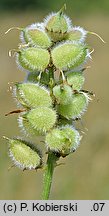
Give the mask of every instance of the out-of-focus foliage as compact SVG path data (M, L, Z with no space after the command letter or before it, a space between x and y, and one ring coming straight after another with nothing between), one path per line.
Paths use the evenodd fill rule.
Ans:
M0 0L0 9L3 10L9 10L13 11L13 9L16 10L32 9L36 10L37 9L48 10L52 8L53 10L57 10L57 6L59 8L65 3L66 3L69 10L71 10L71 6L73 8L73 12L84 13L91 11L104 11L105 13L109 11L109 1L107 0L90 0L92 1L86 0L66 0L57 0L53 1L49 0L29 0L24 1L20 0Z

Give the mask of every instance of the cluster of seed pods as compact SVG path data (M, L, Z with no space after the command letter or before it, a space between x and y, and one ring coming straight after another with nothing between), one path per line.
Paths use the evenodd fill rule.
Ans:
M20 39L21 39L21 43L16 53L16 61L19 67L26 71L26 81L21 83L16 83L14 87L14 96L23 111L20 114L18 118L19 125L26 136L44 136L44 145L46 146L47 152L53 152L60 157L65 157L76 150L79 145L82 136L74 126L74 121L81 118L81 117L87 109L89 98L88 92L83 91L83 85L85 80L84 75L84 65L90 57L90 52L85 41L88 32L82 28L73 26L71 21L64 13L63 7L59 12L51 14L45 18L43 23L36 23L19 30L21 30ZM38 147L20 138L9 139L9 153L14 163L22 169L36 169L42 166L42 155L38 145Z

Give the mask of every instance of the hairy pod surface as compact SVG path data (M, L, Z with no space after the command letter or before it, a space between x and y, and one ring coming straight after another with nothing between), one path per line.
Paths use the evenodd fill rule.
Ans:
M37 130L32 127L30 123L27 119L26 117L25 119L25 114L20 116L19 116L18 120L18 124L21 129L22 132L27 136L32 136L30 137L35 136L39 136L44 134L42 133L41 133Z
M54 42L62 40L66 38L67 34L68 31L71 26L71 22L68 17L64 15L62 11L60 11L56 13L53 13L46 18L45 21L45 28L47 33L51 38Z
M61 104L68 104L72 99L72 88L69 86L65 84L61 84L63 85L56 85L53 89L53 93L56 98L58 103Z
M56 113L53 109L45 107L38 107L38 108L30 110L26 115L25 113L25 119L26 117L29 122L32 128L35 129L41 133L42 133L46 132L45 133L48 131L55 125L57 116L56 117Z
M14 139L9 139L9 154L15 165L22 169L30 169L28 170L35 169L41 167L42 161L40 151L35 147L37 146L32 146L34 145L26 141L16 138Z
M79 27L74 27L71 29L72 30L68 32L67 40L72 41L83 43L85 40L87 33L87 31L86 31L82 28L78 26Z
M72 100L69 104L65 105L58 105L57 109L60 114L64 117L68 119L71 119L80 118L82 114L86 111L88 103L88 96L85 92L85 94L83 93L77 93L79 94L74 94L72 98Z
M22 109L15 110L5 115L13 113L20 113L18 120L19 126L25 134L23 135L33 138L33 135L37 136L44 136L41 138L45 138L46 149L48 154L48 158L45 164L47 168L45 172L44 182L46 191L47 192L49 186L51 186L51 182L53 171L57 160L60 156L65 157L76 150L80 143L81 137L78 131L74 128L75 120L80 119L82 115L87 109L88 103L90 98L88 91L82 90L85 79L83 72L87 67L83 69L83 64L90 58L93 50L89 52L89 46L85 44L86 34L92 34L97 35L103 42L102 38L93 32L89 32L78 26L73 26L69 18L63 13L66 8L65 3L61 10L46 17L43 23L36 23L26 27L27 28L11 27L6 33L13 29L17 29L21 31L20 38L22 42L18 47L18 49L10 50L9 55L11 56L12 52L16 52L16 58L18 66L23 70L27 72L25 82L15 84L13 91L15 97ZM42 167L42 156L39 150L35 146L28 142L19 138L11 139L6 138L9 140L9 152L14 164L22 169L36 169Z
M52 57L53 65L54 63L55 67L61 70L69 70L73 68L75 68L79 66L84 63L85 60L87 56L87 50L85 46L86 45L75 43L70 42L67 42L60 44L55 47L52 51L51 53Z
M70 72L67 76L67 82L71 87L72 85L73 90L77 90L78 91L82 89L85 79L82 71L79 71L75 72Z
M73 128L69 126L65 126L67 127L56 128L52 130L51 131L51 132L46 135L46 141L45 139L47 147L50 151L57 152L62 156L64 156L68 155L72 152L75 151L79 144L80 139L80 135L79 135L78 131Z
M37 23L36 25L34 24L35 25L31 25L27 27L22 31L23 33L23 38L26 43L30 43L28 44L36 47L46 48L44 49L46 49L50 47L52 43L50 39L46 33L45 31L40 28L37 27Z
M51 98L48 90L46 90L46 88L39 85L40 84L28 83L17 83L16 86L15 92L16 96L21 104L28 107L33 108L40 106L43 106L48 107L52 106L52 100Z
M29 48L22 49L18 52L17 57L17 61L18 65L22 66L25 69L31 72L42 71L46 70L45 69L48 65L50 60L50 56L48 51L45 49L33 47L29 47Z

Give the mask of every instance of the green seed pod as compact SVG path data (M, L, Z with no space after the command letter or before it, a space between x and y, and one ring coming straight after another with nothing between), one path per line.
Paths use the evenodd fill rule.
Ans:
M27 119L26 117L25 119L25 114L21 116L19 116L18 121L19 126L24 134L27 136L31 136L29 135L34 136L39 136L44 134L41 133L40 135L40 132L33 128L30 123Z
M19 50L19 51L17 55L17 64L21 66L23 68L31 72L42 71L46 70L45 69L48 65L50 60L50 56L48 51L44 49L40 48L33 47L29 47L29 48Z
M64 117L68 119L73 119L81 117L81 116L86 110L88 104L88 100L89 98L87 94L85 93L77 93L79 94L74 94L72 98L72 102L68 103L70 104L64 105L58 105L57 110L59 113L60 114Z
M51 41L47 34L45 33L43 29L42 30L40 26L39 28L37 23L35 24L33 24L29 26L22 30L21 36L21 40L24 42L29 43L29 45L31 45L37 47L45 48L46 49L50 47L51 45Z
M32 128L40 132L41 133L46 133L48 131L55 125L56 121L56 112L53 110L49 108L45 107L38 107L38 108L31 110L26 114L25 113L25 117L29 122Z
M84 42L87 34L87 31L86 31L82 28L78 26L79 27L74 27L71 29L72 30L68 32L67 40L72 41L74 41L82 43Z
M14 90L16 96L19 101L22 105L27 107L34 108L38 106L43 106L48 107L52 106L52 100L50 96L49 91L45 90L47 89L37 84L31 83L17 83Z
M60 44L53 49L51 53L52 55L52 59L53 63L55 66L57 68L61 70L67 70L67 71L73 68L75 68L81 65L82 64L83 64L87 57L87 50L85 45L71 42L66 42L61 44Z
M61 85L56 85L53 89L53 93L56 98L58 103L61 104L68 104L72 99L72 88L69 86L65 84L66 85L63 84Z
M37 148L37 147L30 143L24 140L16 138L12 139L8 139L9 141L9 154L15 165L24 170L25 169L30 169L28 170L40 168L42 164L42 157L40 152Z
M69 18L65 15L64 16L63 12L65 8L62 8L59 12L55 13L53 13L45 18L45 28L48 34L54 42L59 41L60 41L66 38L67 34L67 33L69 30L70 28L71 30L71 22Z
M77 90L77 91L81 90L85 80L84 76L82 71L78 72L79 71L75 72L70 72L67 76L67 81L70 86L72 86L73 90Z
M51 131L51 132L46 135L46 141L45 139L47 147L50 151L57 152L62 156L64 157L70 154L70 153L75 151L79 144L80 139L80 135L79 135L78 131L71 127L70 128L67 124L67 126L59 128L56 128Z

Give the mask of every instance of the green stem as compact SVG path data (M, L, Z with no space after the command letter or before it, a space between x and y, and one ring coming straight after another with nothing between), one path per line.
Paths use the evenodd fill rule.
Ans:
M56 154L49 152L48 155L47 163L45 168L45 172L43 178L44 176L43 183L43 189L42 196L42 200L48 200L49 198L51 186L52 182L53 172L56 165L56 162L59 158Z

